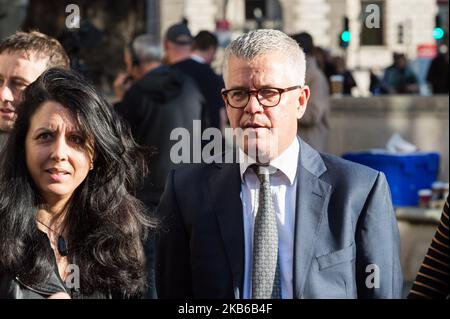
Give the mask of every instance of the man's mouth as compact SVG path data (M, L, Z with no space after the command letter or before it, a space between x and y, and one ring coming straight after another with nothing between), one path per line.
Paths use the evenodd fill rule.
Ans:
M0 112L4 114L8 114L13 115L16 113L14 108L2 107L1 109L0 107Z
M255 123L252 123L244 125L244 130L248 129L253 130L257 130L266 129L270 130L270 127L269 127L265 125Z

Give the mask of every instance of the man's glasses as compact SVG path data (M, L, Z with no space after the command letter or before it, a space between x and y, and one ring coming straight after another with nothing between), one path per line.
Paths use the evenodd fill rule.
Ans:
M245 108L249 101L251 95L255 95L260 105L264 107L275 107L280 103L282 94L286 92L300 88L302 87L298 85L282 89L280 88L262 88L254 90L240 89L236 89L224 90L222 94L230 107L240 109Z

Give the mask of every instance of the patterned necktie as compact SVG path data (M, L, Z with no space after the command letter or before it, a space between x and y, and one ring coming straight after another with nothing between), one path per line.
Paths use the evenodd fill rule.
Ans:
M259 166L254 167L260 181L259 202L259 206L255 220L253 246L253 260L252 283L252 299L268 299L273 298L277 299L281 297L280 290L280 281L278 261L278 236L276 214L273 206L270 188L269 171L269 167Z

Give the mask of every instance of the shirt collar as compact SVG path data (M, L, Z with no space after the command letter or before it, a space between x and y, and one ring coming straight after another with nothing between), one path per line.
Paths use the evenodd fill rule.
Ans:
M286 150L276 158L270 161L269 165L276 168L282 172L289 180L291 185L293 185L297 171L299 151L300 149L299 142L296 137L294 140ZM246 171L249 166L256 163L254 159L250 157L239 147L239 158L240 172L241 180L244 181L244 175Z
M198 62L202 64L206 64L204 63L206 62L204 58L198 55L192 54L191 57L191 59L196 60L194 61Z

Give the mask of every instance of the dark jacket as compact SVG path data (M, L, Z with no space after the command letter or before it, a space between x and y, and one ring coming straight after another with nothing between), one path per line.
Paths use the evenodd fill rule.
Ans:
M449 71L449 67L448 54L439 54L432 61L427 74L427 81L431 84L432 88L434 94L449 94L449 81L448 77Z
M66 286L59 275L55 259L53 257L53 272L50 273L48 279L43 282L35 282L31 283L26 281L16 274L12 274L6 273L0 269L0 299L45 299L58 292L64 292L70 295L72 299L100 299L111 298L111 296L108 297L103 294L96 292L90 295L84 295L80 289L71 289ZM47 238L45 234L41 233L43 237Z
M193 79L196 83L204 97L206 102L205 116L209 119L209 127L214 127L220 129L220 109L224 107L224 103L221 96L221 91L224 87L224 83L222 77L217 75L209 65L198 62L192 59L187 59L180 62L173 64L172 67L179 70Z
M72 299L107 299L111 298L97 292L91 295L84 295L78 291L70 289L65 286L57 273L53 272L48 280L43 283L28 283L22 280L19 276L15 276L2 274L0 280L0 299L45 299L58 292L64 292L70 295Z
M47 282L39 284L30 284L23 281L17 276L9 275L5 274L1 274L0 283L0 299L42 299L47 298L56 293L61 292L65 292L69 293L68 291L57 276L56 273L52 273L51 277Z
M171 148L181 140L177 133L172 141L170 137L176 128L185 128L190 134L188 139L192 138L193 120L201 120L202 109L204 104L204 100L197 86L181 72L163 66L151 71L138 81L127 91L121 104L117 106L117 110L130 125L134 137L139 144L153 148L155 153L149 158L149 174L145 181L143 189L139 192L138 197L149 207L156 206L163 191L166 178L170 170L179 166L172 161L170 154ZM192 141L189 141L190 152L192 156Z

